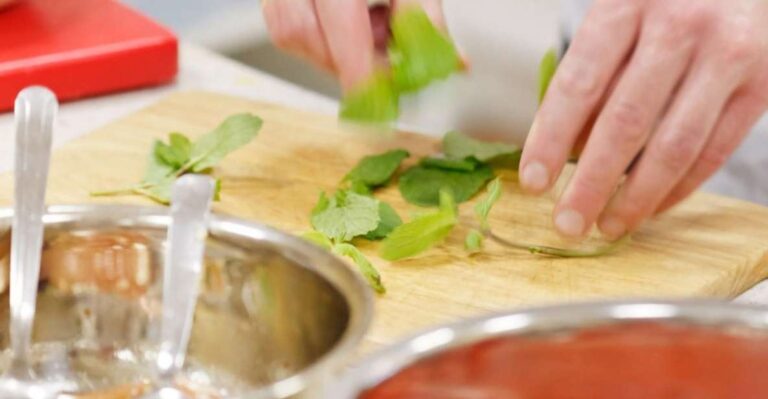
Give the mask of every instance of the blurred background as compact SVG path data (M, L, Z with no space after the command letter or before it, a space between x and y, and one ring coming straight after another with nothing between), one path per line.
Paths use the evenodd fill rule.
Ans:
M202 46L206 48L302 86L335 98L339 95L336 83L333 78L290 56L280 52L271 45L261 11L261 2L257 0L125 0L124 2L152 17L175 31L182 39Z
M538 61L547 49L561 45L562 14L573 18L574 13L561 13L558 0L518 0L514 1L492 0L444 0L444 7L449 28L457 44L471 61L471 73L430 88L425 92L407 99L401 119L402 125L427 133L442 133L450 129L461 129L470 125L475 134L493 136L502 134L508 138L511 132L519 142L526 132L536 108L536 89ZM181 38L303 87L337 99L340 95L335 79L291 56L282 53L271 45L262 15L260 0L123 0L128 4L151 16L175 31Z

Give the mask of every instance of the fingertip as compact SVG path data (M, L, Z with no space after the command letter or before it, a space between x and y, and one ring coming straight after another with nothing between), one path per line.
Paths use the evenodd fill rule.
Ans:
M535 160L524 165L520 173L520 182L523 189L530 194L540 194L544 192L549 188L551 179L551 174L548 168L542 163Z
M569 238L583 238L587 231L587 225L583 214L573 209L564 209L556 212L554 216L554 222L556 230L562 235Z
M601 217L597 224L600 231L605 238L612 240L618 239L626 234L628 230L626 223L622 219L617 216L614 216L605 216Z

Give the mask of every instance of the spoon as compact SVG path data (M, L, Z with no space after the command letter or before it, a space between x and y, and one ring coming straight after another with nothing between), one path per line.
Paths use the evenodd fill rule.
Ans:
M185 360L198 293L203 264L203 258L208 219L215 185L214 180L207 176L199 175L183 175L173 186L171 198L171 221L168 232L168 245L166 253L163 282L162 322L159 349L156 362L157 380L154 384L153 391L142 398L148 399L180 399L189 397L174 384L174 379L181 370Z
M44 87L31 87L22 91L18 96L15 103L16 130L14 211L12 225L10 268L10 339L11 357L8 369L0 379L0 398L49 398L56 392L56 384L37 381L38 377L33 369L29 355L33 323L35 316L43 233L43 215L45 208L45 195L51 148L53 123L58 106L55 95Z

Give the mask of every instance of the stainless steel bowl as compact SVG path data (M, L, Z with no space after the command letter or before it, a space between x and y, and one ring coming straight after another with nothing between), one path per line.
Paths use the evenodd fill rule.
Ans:
M215 215L211 220L206 255L206 273L196 311L185 378L191 386L209 390L219 397L278 398L303 398L321 391L320 386L337 372L354 350L368 328L372 311L372 299L364 282L340 260L302 240L261 225ZM163 244L169 219L165 209L127 206L52 206L45 217L46 233L43 260L44 280L40 286L34 334L33 354L50 364L61 366L78 379L82 391L105 392L117 387L132 387L151 373L154 337L158 330ZM8 348L8 300L6 292L0 301L0 347ZM0 242L0 290L5 290L7 278L7 235ZM11 211L3 208L0 212L0 237L10 229Z
M654 334L640 329L650 326L723 334L731 339L743 340L741 349L753 350L763 366L768 366L768 309L713 301L675 301L669 302L650 301L646 302L626 302L592 303L549 307L487 316L440 327L415 335L366 358L351 368L334 384L328 387L325 397L329 399L356 399L398 376L415 375L443 386L437 389L452 389L450 398L509 397L496 395L486 396L466 392L461 397L450 385L451 379L434 372L441 367L430 360L454 357L460 365L452 371L455 378L477 375L477 371L465 370L462 362L482 355L459 352L508 338L515 339L511 345L521 342L565 342L577 334L604 333L603 327L619 327L653 340ZM523 368L534 368L543 365L530 358L516 358L507 351L502 361L516 364ZM585 366L589 363L590 347L585 358L563 358L556 361L576 361ZM724 397L700 395L688 396L678 391L679 396L671 395L662 397ZM673 346L684 344L685 338L664 342ZM430 396L431 392L424 391L419 397L446 397L446 395ZM631 390L630 381L624 381L623 389ZM427 369L413 370L415 365L426 365ZM548 384L560 384L564 382L553 378ZM630 356L622 360L628 364L634 360ZM731 394L739 388L734 381ZM388 397L401 397L389 391ZM520 399L530 396L513 396ZM757 397L764 397L764 390ZM746 394L738 397L754 397ZM661 368L669 364L658 364ZM481 356L495 356L487 353ZM637 395L643 391L633 391ZM644 397L660 397L652 395Z

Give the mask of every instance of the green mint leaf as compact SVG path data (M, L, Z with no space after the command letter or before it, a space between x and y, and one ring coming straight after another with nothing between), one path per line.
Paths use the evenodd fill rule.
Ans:
M444 154L447 158L458 159L464 159L472 157L482 162L496 161L502 158L519 159L522 152L520 148L516 146L504 143L496 142L488 142L474 139L461 133L456 131L448 132L444 137L442 145Z
M421 206L436 206L439 202L439 194L441 189L448 188L454 196L455 201L459 203L467 201L474 195L481 190L487 181L491 180L494 176L492 169L486 165L479 165L474 171L461 171L431 168L420 166L413 167L404 172L399 181L399 188L402 195L409 203Z
M91 196L142 195L165 205L170 202L170 195L171 187L177 177L189 172L204 173L212 167L228 154L253 139L260 129L262 122L260 118L247 114L239 114L227 118L224 122L211 132L202 137L197 143L192 144L187 137L179 133L170 133L168 145L160 140L155 141L151 150L142 182L126 189L91 192ZM221 179L217 179L213 198L219 201L221 192Z
M457 218L458 212L458 208L457 203L455 200L455 196L450 188L447 187L440 190L439 195L439 204L438 204L440 211L447 213L445 214L452 213Z
M315 230L304 233L301 237L304 239L326 250L330 251L333 245L330 239L323 234Z
M160 155L165 144L158 140L154 143L152 151L150 153L144 177L142 182L146 185L156 184L162 181L176 172L178 168L166 162Z
M495 203L497 202L501 195L501 191L502 187L500 178L496 177L487 187L487 195L478 202L475 207L474 210L479 220L482 229L486 229L489 227L488 218L490 211Z
M465 239L465 249L471 254L477 253L481 251L483 247L484 238L481 232L473 228L468 234Z
M230 153L247 144L256 137L263 123L261 119L251 114L237 114L229 117L216 128L203 136L193 144L191 152L190 160L186 166L186 169L196 172L201 172L213 167L217 164Z
M396 149L380 154L363 157L356 166L346 176L345 180L355 182L360 182L372 188L387 184L393 175L399 167L403 160L410 156L409 152L401 149Z
M417 91L427 86L434 81L446 78L460 69L460 60L458 52L450 39L434 25L425 12L417 7L407 7L395 12L391 23L392 37L389 47L389 56L394 84L398 92L403 93Z
M448 190L442 190L440 196L441 204L438 210L418 217L407 223L401 225L393 230L383 242L380 251L381 257L387 260L394 261L417 255L445 239L455 226L457 222L456 206Z
M425 167L461 171L472 171L476 169L480 163L475 158L471 157L465 159L443 158L426 157L422 159L419 164Z
M375 291L380 294L386 293L386 289L383 284L379 273L370 261L353 245L346 243L335 244L333 248L333 252L339 255L348 257L354 261L358 267L361 273Z
M319 203L313 211L311 222L314 228L336 242L344 242L352 240L354 237L364 235L376 229L380 223L379 210L379 201L375 199L346 190L347 191L339 191L330 199L321 196Z
M370 240L379 240L388 236L394 229L402 224L402 220L395 210L387 202L379 201L379 212L380 222L376 229L366 234L364 237Z
M378 124L390 122L397 119L399 114L399 96L393 87L389 78L384 74L376 72L368 82L346 94L342 100L339 113L341 119L357 122Z
M330 201L327 196L325 192L321 192L319 196L318 200L316 204L311 212L311 216L315 216L319 214L328 209L330 205Z
M369 186L362 182L357 180L352 180L349 186L349 190L353 192L361 195L370 196L372 195L372 190Z
M155 151L159 157L166 163L177 169L179 169L185 165L189 160L191 152L191 142L187 137L179 133L171 133L169 136L169 141L170 145L163 143L155 147Z
M189 138L184 135L180 133L169 133L169 140L170 146L174 148L181 155L185 158L184 161L188 159L191 154L192 150L192 143Z
M539 70L539 104L543 101L549 86L558 66L558 58L555 50L551 49L544 55L540 63Z

